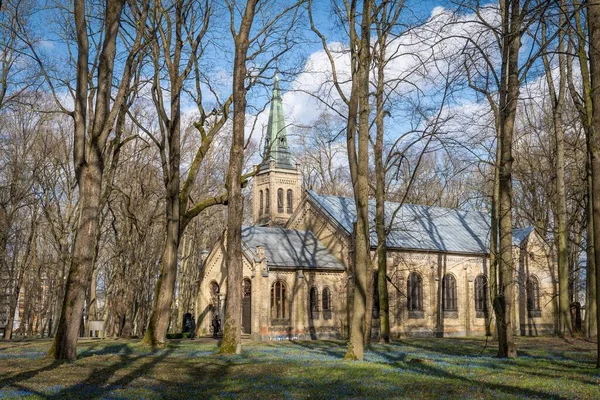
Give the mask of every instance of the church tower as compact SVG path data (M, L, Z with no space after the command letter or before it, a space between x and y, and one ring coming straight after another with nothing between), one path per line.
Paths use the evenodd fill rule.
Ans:
M281 226L286 223L299 204L301 195L300 175L299 166L292 164L291 154L289 149L278 77L276 73L275 77L269 116L267 132L265 139L263 154L263 161L260 165L258 174L254 177L253 192L253 220L256 225L270 225Z

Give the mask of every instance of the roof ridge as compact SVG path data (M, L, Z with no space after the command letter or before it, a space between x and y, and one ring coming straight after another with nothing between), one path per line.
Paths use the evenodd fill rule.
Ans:
M429 209L449 210L459 212L472 213L476 213L484 215L490 215L487 213L482 211L472 210L466 210L459 208L455 208L439 206L433 206L421 204L409 203L401 203L396 201L386 200L385 203L397 205L401 207L405 206L416 207L423 207ZM319 194L312 190L307 190L308 192L312 192L313 196L318 197L325 197L342 199L349 200L353 202L355 200L351 197L332 195L323 194ZM375 199L369 198L369 202L375 201Z

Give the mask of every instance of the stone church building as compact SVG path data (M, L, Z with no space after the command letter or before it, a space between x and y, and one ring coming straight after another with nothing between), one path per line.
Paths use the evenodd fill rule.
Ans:
M242 227L243 250L242 331L257 340L308 339L348 336L347 306L352 248L351 236L356 210L353 198L321 195L309 190L302 193L299 167L293 164L287 141L279 84L276 79L271 105L265 147L265 159L253 181L253 226ZM488 214L471 211L387 202L385 206L389 219L398 208L388 239L388 283L391 333L393 337L410 336L466 336L487 334L492 316L488 290L490 220ZM556 267L549 245L532 227L513 231L516 288L512 315L515 333L525 335L552 334L555 330L556 292ZM207 256L201 288L199 331L205 334L212 333L211 320L216 312L223 320L226 284L225 242L223 237ZM378 327L378 303L375 299L373 311L373 329ZM377 242L374 231L371 238L373 258ZM374 221L374 201L368 205Z

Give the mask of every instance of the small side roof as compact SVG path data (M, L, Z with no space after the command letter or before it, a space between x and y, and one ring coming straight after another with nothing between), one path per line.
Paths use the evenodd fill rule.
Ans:
M338 271L344 271L345 268L316 237L311 231L294 230L274 227L247 226L242 228L242 240L248 251L251 251L256 257L256 246L264 246L268 266L277 268L294 269L312 269Z

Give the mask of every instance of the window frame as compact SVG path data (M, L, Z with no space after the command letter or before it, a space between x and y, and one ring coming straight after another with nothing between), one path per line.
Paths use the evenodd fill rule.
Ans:
M317 286L312 286L309 291L309 315L311 319L319 320L319 292Z
M281 214L282 213L284 212L284 197L283 199L284 193L283 188L279 188L277 191L277 212Z
M451 273L447 273L443 276L442 283L442 310L444 313L444 317L449 318L458 318L458 298L457 281L455 276Z
M289 323L290 314L288 296L287 284L281 280L276 280L271 286L270 306L271 320L272 324L285 324Z
M287 210L286 210L288 214L292 214L293 212L293 191L292 189L288 189L286 194L287 206Z
M474 306L476 314L476 318L483 318L489 314L489 309L488 280L486 274L478 274L474 281Z
M327 286L325 286L322 291L321 301L323 317L323 320L331 320L333 315L332 290Z
M526 305L528 314L530 318L534 318L541 317L540 292L540 286L539 279L534 275L528 275L526 283Z

